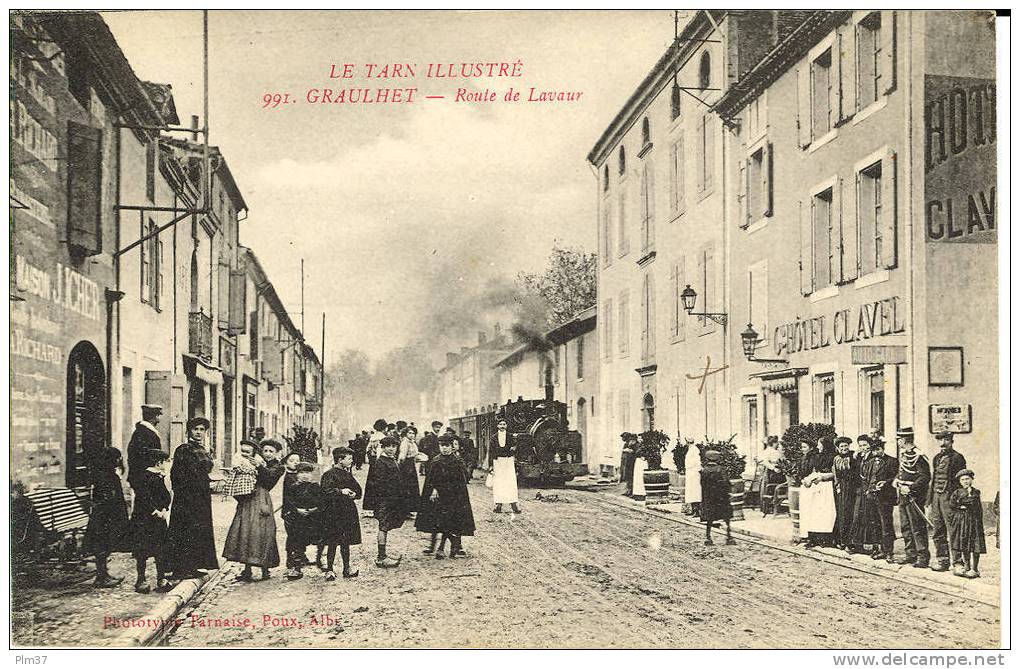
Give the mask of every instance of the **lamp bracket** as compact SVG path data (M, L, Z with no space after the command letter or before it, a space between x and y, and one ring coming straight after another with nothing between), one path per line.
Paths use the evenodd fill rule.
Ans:
M689 315L699 317L703 325L706 319L708 319L724 327L728 324L728 316L724 313L703 313L689 312Z

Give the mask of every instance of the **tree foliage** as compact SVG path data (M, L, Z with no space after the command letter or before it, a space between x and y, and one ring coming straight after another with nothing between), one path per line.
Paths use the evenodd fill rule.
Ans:
M546 269L540 274L522 272L517 275L517 282L525 292L542 298L546 305L546 319L549 326L556 326L568 321L581 311L595 304L596 300L596 283L597 255L578 249L553 246Z

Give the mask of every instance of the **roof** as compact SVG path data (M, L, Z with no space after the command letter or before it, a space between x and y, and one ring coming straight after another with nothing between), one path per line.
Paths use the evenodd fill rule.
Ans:
M252 249L242 246L241 249L246 269L251 270L256 288L267 301L274 313L291 336L295 339L304 341L303 335L293 322L263 267Z
M213 164L213 171L220 179L236 206L237 210L247 210L248 207L227 164L226 158L218 146L210 145L209 147L211 160ZM179 148L195 156L200 156L205 148L203 144L185 139L163 136L160 141L165 144Z
M577 313L572 319L571 319L546 332L543 336L554 345L561 345L581 335L594 330L596 326L597 308L595 304ZM492 367L503 367L518 363L520 358L526 353L534 349L533 345L528 342L519 346L495 363Z
M592 165L600 165L611 150L644 110L651 98L658 94L664 80L670 76L674 68L682 66L686 61L680 62L682 56L694 54L701 46L701 42L690 41L699 33L710 31L727 14L729 10L698 10L641 82L599 138L589 153L587 159Z
M846 20L852 12L843 10L837 11L819 10L814 12L786 37L782 40L738 81L731 85L715 105L716 110L723 118L732 118L750 102L784 73L835 26Z

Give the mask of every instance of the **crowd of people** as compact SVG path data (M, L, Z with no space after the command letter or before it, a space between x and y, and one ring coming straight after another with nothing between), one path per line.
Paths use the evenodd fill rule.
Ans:
M281 564L275 515L279 512L286 532L284 577L291 580L303 577L302 567L313 564L307 557L308 547L316 546L315 562L329 582L336 580L335 557L340 554L344 579L359 576L351 561L351 547L362 543L361 517L356 501L378 524L376 567L398 567L401 557L387 553L388 535L412 519L415 529L430 537L424 553L444 560L449 542L449 558L467 557L461 538L475 534L475 523L467 487L479 465L478 450L468 430L459 435L436 420L419 440L417 426L400 420L393 424L381 419L343 447L331 449L332 463L315 482L316 465L256 430L239 444L221 490L236 500L235 512L223 547L222 558L244 565L236 581L254 582L256 568L262 581L271 577L271 570ZM201 416L186 422L188 440L169 454L163 449L158 428L163 407L146 404L127 447L127 481L134 494L130 516L120 477L125 468L119 449L104 447L91 461L94 506L84 540L84 549L97 558L96 587L115 587L124 580L109 573L108 559L115 552L132 552L136 562L135 591L151 593L146 574L149 560L155 563L157 592L168 592L180 579L198 577L219 567L212 522L212 498L219 481L211 475L215 464L203 441L211 423ZM516 445L506 429L506 421L501 419L488 447L493 458L486 484L493 486L496 513L506 504L519 514L514 456ZM282 505L275 510L271 492L282 481ZM368 464L364 490L353 473Z
M951 570L960 577L979 578L979 559L986 551L980 491L974 487L975 473L967 467L965 456L954 449L953 433L943 432L934 435L940 449L931 460L918 450L912 428L896 431L898 457L886 453L886 441L878 434L863 434L854 439L844 436L801 441L802 456L796 466L800 482L800 534L808 546L835 546L849 553L865 553L876 559L942 572ZM778 472L781 455L777 438L770 438L759 461L765 464L767 483L784 479ZM905 556L894 558L896 537L893 522L894 511L898 512ZM934 562L929 545L934 544Z

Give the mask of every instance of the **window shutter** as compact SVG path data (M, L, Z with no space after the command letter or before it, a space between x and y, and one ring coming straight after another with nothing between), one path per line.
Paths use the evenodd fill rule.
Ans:
M221 257L218 263L217 286L217 312L218 326L221 330L225 330L229 324L229 298L230 276L230 268L227 260Z
M896 153L890 150L883 161L881 186L882 190L882 219L879 223L882 227L882 260L885 268L891 269L897 267L897 218L898 210L896 180L897 174Z
M243 334L246 329L245 315L247 311L246 306L246 273L242 270L233 270L230 272L229 301L228 334L234 335Z
M773 144L769 142L764 146L763 165L763 184L764 216L769 217L773 215L774 206L773 193Z
M809 295L813 290L812 251L812 225L809 207L803 201L798 204L799 212L800 234L800 277L801 291L803 295Z
M811 144L811 111L810 88L810 64L806 64L797 70L798 81L797 79L798 115L797 121L798 127L798 140L800 148L805 148Z
M683 289L686 284L685 277L686 272L685 265L685 256L681 255L677 264L677 288L676 292L678 301L677 310L678 317L677 330L677 337L682 340L685 338L686 330L687 314L683 309L683 305L679 301L679 294Z
M654 164L649 157L646 162L645 168L647 176L647 208L648 212L647 233L647 243L649 248L654 247L655 235L655 203Z
M896 46L896 12L892 10L882 10L881 15L881 25L879 38L881 42L881 57L882 79L886 84L886 95L896 89L896 65L897 59Z
M841 85L842 81L841 68L841 34L837 33L831 47L830 53L829 88L829 99L831 123L831 128L839 126L841 117Z
M100 252L101 232L102 158L102 130L73 122L68 122L67 156L68 174L68 242L76 251L85 255L94 255Z
M843 263L841 201L842 180L837 178L832 187L831 201L829 205L830 229L829 249L832 259L830 268L829 285L835 285L839 283L843 272Z
M156 245L156 259L154 263L155 269L155 305L157 309L161 309L162 305L162 299L164 287L164 280L163 280L165 268L164 246L163 241L157 238Z
M857 188L856 178L847 184L850 193L845 193L842 201L843 215L842 213L843 259L841 281L846 282L854 281L859 274L859 218L857 214Z
M674 337L678 336L680 317L681 318L679 307L679 278L678 265L674 263L671 268L670 279L671 305L671 321L670 328L671 336Z
M738 225L742 228L747 226L749 221L748 206L748 196L749 192L748 181L748 160L744 159L739 162L738 187L739 187L738 198L738 210L737 219Z
M647 289L646 293L647 305L646 319L647 323L646 327L647 333L647 352L646 357L650 358L655 355L656 344L655 339L656 315L656 297L654 276L651 274L646 275Z
M649 338L648 325L649 319L648 286L648 277L646 274L643 281L641 293L641 355L642 359L647 359L649 351Z
M852 25L839 35L840 75L841 99L839 122L843 123L851 119L856 111L857 99L856 72L856 43L855 26Z
M629 242L627 234L626 209L625 206L626 201L625 194L626 187L622 185L619 197L619 252L620 256L626 255L629 251Z

